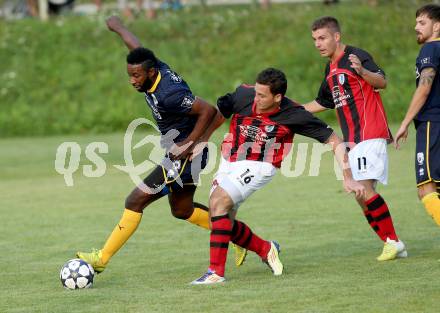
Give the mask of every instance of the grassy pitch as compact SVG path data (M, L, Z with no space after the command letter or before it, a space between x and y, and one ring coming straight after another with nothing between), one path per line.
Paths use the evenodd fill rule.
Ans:
M331 154L323 156L319 177L308 177L308 163L304 174L295 178L286 178L279 174L268 186L254 194L241 208L238 216L263 238L279 240L282 250L281 257L285 265L285 275L275 278L255 255L249 255L243 267L236 269L230 252L226 275L228 282L220 286L188 286L189 282L201 275L207 269L209 240L208 232L170 216L167 200L163 199L147 208L137 232L113 259L104 273L95 277L95 285L91 290L65 291L58 280L59 268L78 251L101 246L121 216L125 197L134 186L126 174L114 168L115 164L123 164L123 134L40 138L0 139L0 204L1 220L0 235L1 255L0 312L281 312L438 312L440 263L439 238L440 230L427 215L416 197L413 169L414 133L411 129L411 138L400 152L390 146L390 172L389 187L380 186L379 190L388 203L399 235L408 247L409 258L383 263L375 261L382 248L382 243L370 229L352 197L343 193L340 182L334 178ZM80 168L73 176L75 186L67 188L62 177L54 170L55 150L63 141L78 141L84 153L86 145L93 141L108 142L109 152L101 155L107 164L106 174L98 178L83 177L82 166L91 164L82 153ZM203 183L196 196L197 200L206 203L212 174L202 176ZM295 142L306 142L304 138L298 137ZM218 133L214 141L218 142L221 137Z

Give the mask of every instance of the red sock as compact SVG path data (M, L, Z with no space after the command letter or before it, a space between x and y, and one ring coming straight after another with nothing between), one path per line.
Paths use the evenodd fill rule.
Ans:
M211 217L211 224L212 226L210 238L210 270L215 271L218 276L224 276L226 260L227 259L228 247L229 242L231 239L232 223L230 220L228 215L221 216Z
M377 194L365 202L371 215L379 229L380 230L378 234L384 242L387 238L398 241L398 238L396 234L391 216L387 205L384 200L380 195L381 194Z
M363 211L363 213L367 220L370 226L378 236L379 236L381 240L383 236L382 235L380 229L377 224L376 222L371 215L371 214L368 208L367 209Z
M252 251L256 253L263 259L265 259L271 247L270 242L264 240L252 233L251 229L244 223L235 219L234 225L232 231L232 242L248 250Z

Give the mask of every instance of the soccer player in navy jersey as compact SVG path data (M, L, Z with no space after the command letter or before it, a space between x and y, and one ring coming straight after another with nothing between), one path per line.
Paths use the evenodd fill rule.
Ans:
M302 107L284 96L287 89L287 80L283 72L269 67L258 74L255 86L240 85L234 92L220 97L217 102L218 110L215 119L202 140L207 140L214 130L220 126L227 118L231 118L229 132L222 144L222 156L221 163L213 181L209 204L211 220L210 253L210 264L207 272L191 283L197 285L214 284L224 282L225 266L229 241L258 254L276 276L283 273L283 265L279 258L279 245L274 241L267 241L254 234L246 224L235 219L238 208L250 195L270 182L290 148L294 134L300 134L331 145L344 174L344 187L347 192L353 192L360 198L365 196L365 188L353 179L349 166L344 167L344 162L348 160L342 140L335 134L331 128Z
M439 194L436 189L436 184L440 183L440 80L439 76L440 68L440 5L431 4L419 8L416 13L416 24L415 29L417 36L417 41L422 47L416 60L416 88L405 117L395 137L395 146L399 149L399 140L406 140L410 123L414 120L416 131L416 145L415 166L418 195L430 216L440 225L440 203Z
M135 231L140 222L144 208L167 194L173 216L209 230L208 208L201 204L195 203L193 199L200 171L205 168L208 156L207 147L195 157L191 157L192 150L213 119L216 113L215 108L202 99L194 96L185 81L166 64L158 59L151 50L143 47L140 42L122 23L119 18L112 16L107 21L108 28L119 35L130 51L127 57L127 70L130 84L139 92L144 93L146 101L149 107L161 133L161 143L167 152L161 164L156 167L144 180L142 185L136 187L125 200L125 209L121 219L114 229L101 250L95 250L90 253L78 252L77 256L91 264L98 273L103 271L110 259L125 243ZM247 251L236 246L236 262L243 262Z
M335 109L345 142L349 151L349 160L354 179L360 182L366 189L367 199L356 199L361 207L370 226L384 243L383 251L376 260L384 261L407 256L405 245L398 239L388 207L385 201L376 190L377 181L387 185L388 168L387 145L392 139L388 125L386 115L378 89L384 89L387 84L384 72L376 64L370 54L363 50L355 47L343 44L341 40L341 29L336 18L327 16L317 19L312 25L312 36L316 47L319 51L321 56L329 58L325 71L325 75L316 99L303 106L311 113L319 112L329 109Z

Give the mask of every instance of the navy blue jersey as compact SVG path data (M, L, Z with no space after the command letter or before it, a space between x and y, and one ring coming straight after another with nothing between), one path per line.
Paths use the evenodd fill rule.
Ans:
M440 121L440 81L439 77L440 65L440 41L436 41L428 42L422 47L416 60L416 87L419 84L420 74L424 68L433 68L437 71L431 89L430 93L425 103L420 111L415 118L415 120L422 121Z
M176 73L171 70L167 64L159 61L159 74L151 89L145 92L145 99L150 108L162 135L161 142L163 147L168 147L173 143L184 141L192 131L195 125L197 118L188 114L191 111L195 98L186 82Z

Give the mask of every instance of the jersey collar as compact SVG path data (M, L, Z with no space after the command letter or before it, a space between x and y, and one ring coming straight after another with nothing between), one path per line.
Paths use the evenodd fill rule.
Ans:
M338 64L338 63L346 53L347 47L349 46L345 45L344 49L343 49L334 61L330 61L330 64L333 65Z
M281 105L284 99L284 96L279 106L273 110L269 112L261 113L257 113L256 110L256 105L255 101L253 102L252 109L253 114L257 116L267 117L271 115L273 115L279 112L281 108Z
M161 74L159 70L158 73L158 74L156 79L153 85L148 91L148 93L152 93L155 92L156 89L161 79Z

